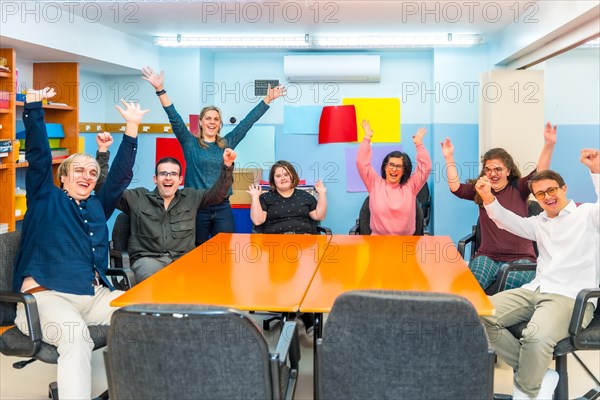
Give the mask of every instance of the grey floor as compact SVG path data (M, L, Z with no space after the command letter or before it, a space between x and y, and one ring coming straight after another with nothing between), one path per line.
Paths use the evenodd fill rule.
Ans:
M33 400L40 399L47 399L47 387L49 382L55 380L56 366L37 362L29 365L21 370L13 369L11 364L21 359L14 357L2 356L0 358L0 399L4 400L23 399ZM301 346L301 355L299 379L294 399L313 399L313 368L312 337L304 333L300 336ZM590 388L594 387L594 383L579 366L574 359L569 358L569 389L570 397L574 398L585 394ZM512 393L512 370L500 360L496 366L494 392L499 393ZM101 351L95 351L93 357L93 393L99 394L107 387ZM600 352L589 351L591 352L579 352L580 356L596 376L600 376ZM276 340L276 333L267 332L267 337L271 343Z

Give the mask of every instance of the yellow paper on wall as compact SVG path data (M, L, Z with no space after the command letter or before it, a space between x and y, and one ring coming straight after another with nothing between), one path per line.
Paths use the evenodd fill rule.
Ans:
M356 110L357 126L357 138L360 143L364 135L364 131L362 125L362 120L368 120L374 134L372 138L372 142L401 142L400 105L400 99L396 98L343 98L342 105L354 105Z
M85 151L85 139L83 136L79 136L78 141L78 152L80 153L84 153Z

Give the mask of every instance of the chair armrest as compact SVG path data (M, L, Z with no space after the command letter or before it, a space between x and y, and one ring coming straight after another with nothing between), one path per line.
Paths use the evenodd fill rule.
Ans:
M124 278L125 282L125 289L129 289L137 284L135 276L132 270L128 268L108 268L106 272L106 276L120 276Z
M355 225L351 227L350 232L349 230L349 235L358 235L359 233L359 221L357 218Z
M318 225L317 224L317 229L318 233L322 233L328 235L332 235L332 231L330 228Z
M284 364L289 356L291 367L293 369L297 369L300 358L300 351L298 335L298 326L296 321L288 321L282 326L280 337L276 347L275 352L272 356L276 356L280 364L280 365Z
M532 262L526 263L514 263L510 262L504 264L500 267L496 276L496 282L490 287L495 287L496 289L494 292L485 290L488 295L494 294L505 290L506 285L508 278L510 272L517 271L535 271L537 267L537 264Z
M130 258L128 252L123 250L118 250L110 248L110 253L111 267L116 268L120 267L129 269L130 268L131 268L130 262ZM121 265L117 265L116 261L114 260L119 260Z
M470 234L469 234L460 239L458 243L458 251L461 256L464 260L465 253L465 249L467 244L471 243L471 255L473 256L475 252L473 247L476 239L475 229L476 229L474 225L472 231Z
M577 295L573 312L569 328L572 344L578 349L584 349L587 347L579 341L578 335L584 328L582 327L582 323L584 316L587 303L591 298L600 298L600 288L591 288L589 289L582 289Z
M13 354L23 357L31 357L39 351L42 339L42 333L36 299L32 294L24 293L18 293L10 291L0 291L0 301L11 303L22 303L24 306L26 314L26 322L29 333L28 337L31 341L31 347L29 352L25 354L21 351L17 354ZM7 355L12 355L9 349L3 349L3 353Z

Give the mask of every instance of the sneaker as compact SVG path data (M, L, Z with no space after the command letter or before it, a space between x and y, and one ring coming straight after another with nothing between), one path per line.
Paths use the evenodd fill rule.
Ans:
M538 396L535 400L552 400L554 392L559 380L559 374L554 370L548 369L544 376Z
M516 384L515 383L512 399L515 400L532 400L531 398L520 390Z

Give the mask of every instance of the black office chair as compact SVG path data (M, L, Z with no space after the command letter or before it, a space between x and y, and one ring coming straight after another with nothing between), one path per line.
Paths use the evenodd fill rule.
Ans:
M370 196L367 196L364 201L361 207L358 218L354 226L350 229L349 234L352 235L371 235L370 221L370 217L369 200ZM419 236L423 236L425 232L424 229L424 214L422 209L418 201L416 201L416 208L415 231L413 235Z
M403 291L351 291L341 295L336 299L324 327L322 338L317 339L315 378L318 398L331 399L471 399L491 399L493 395L494 353L479 317L472 304L464 298L450 294Z
M276 349L270 352L265 337L250 318L236 310L221 307L198 305L146 304L125 307L113 313L108 338L108 346L104 353L110 397L116 399L290 399L294 393L298 372L300 353L296 324L290 321L284 325Z
M112 239L110 243L111 267L116 268L130 268L130 261L128 251L128 244L130 233L130 228L129 215L125 213L121 212L117 215L112 231Z
M41 329L36 300L34 295L12 291L13 275L17 253L20 243L20 232L11 232L0 235L0 279L0 326L6 327L13 326L0 335L0 353L8 356L27 357L31 359L13 363L13 368L20 369L37 360L48 363L56 363L59 355L55 346L42 341ZM94 343L94 350L105 346L108 330L108 326L90 326L89 331ZM28 316L27 320L30 335L23 334L14 324L17 303L22 303ZM120 270L108 269L107 276L119 276L126 281L133 274L128 270ZM58 393L56 381L49 384L49 398L58 400ZM107 391L100 396L100 398L107 398Z
M429 227L431 216L431 196L429 188L427 182L426 182L417 195L417 200L419 204L423 214L423 235L430 235L430 231Z
M486 294L492 295L500 291L505 290L507 282L511 272L524 271L535 271L537 264L532 262L530 263L514 263L508 262L501 266L496 276L496 280L489 287L485 289ZM481 232L478 218L476 225L472 226L472 232L459 240L457 248L460 255L464 260L467 247L469 247L470 257L470 261L474 258L481 241ZM528 216L534 216L540 214L543 210L537 201L528 201ZM538 253L536 243L533 242L536 257Z
M554 394L554 400L568 400L568 357L570 353L595 384L596 388L590 389L584 396L577 399L600 400L600 381L590 370L576 353L576 351L593 350L600 350L600 302L596 307L593 319L585 329L581 326L587 302L593 298L600 298L600 288L582 289L577 296L569 327L569 337L558 342L554 349L553 356L555 363L555 369L559 376L559 381ZM517 338L522 337L522 331L527 327L527 321L507 328ZM518 264L513 264L502 270L499 279L505 283L509 274ZM496 394L494 400L508 400L512 397L507 395ZM528 268L535 271L535 265Z

